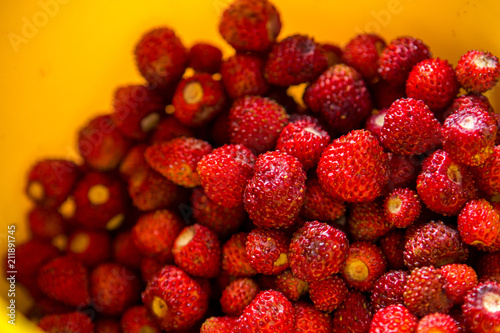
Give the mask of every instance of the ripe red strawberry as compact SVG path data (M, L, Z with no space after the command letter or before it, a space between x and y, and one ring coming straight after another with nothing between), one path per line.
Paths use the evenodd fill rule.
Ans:
M407 240L404 252L404 261L407 268L412 270L418 267L429 266L439 267L447 264L464 262L467 258L468 254L468 249L463 241L460 237L458 230L445 224L441 221L433 221L417 226L409 233L407 228Z
M418 217L421 211L421 203L417 193L413 190L408 188L396 188L385 198L384 205L385 216L391 225L400 228L405 228L412 224Z
M416 333L430 333L434 332L453 333L459 333L459 329L458 325L453 318L449 315L441 313L434 313L425 316L421 318L418 322Z
M150 88L142 85L130 85L118 87L115 91L113 101L113 112L111 115L111 119L124 136L137 140L144 140L152 130L154 130L160 119L160 115L163 114L165 105L160 96Z
M237 231L246 219L246 214L243 205L236 206L228 208L217 204L208 198L208 197L201 187L198 187L193 190L190 198L191 200L191 204L192 214L197 223L208 227L216 233L219 237L221 239L225 240Z
M44 240L49 240L63 234L66 230L66 225L65 220L59 211L53 209L45 208L41 206L36 205L29 211L27 219L29 230L33 238Z
M493 152L498 127L496 121L490 114L490 113L481 107L473 107L469 108L463 108L456 111L447 118L443 125L443 149L448 152L454 160L465 165L472 166L478 166L483 164Z
M479 281L483 282L489 280L494 281L500 283L500 252L486 253L482 252L479 256L474 266L475 270L477 273Z
M302 228L295 232L291 241L289 249L289 257L291 270L297 277L308 282L323 279L331 275L339 272L342 268L347 257L349 244L346 235L338 229L327 224L316 221L306 222Z
M304 301L299 302L294 302L293 305L295 313L295 333L326 333L333 332L333 328L332 319L330 315L321 311L317 310L313 305Z
M265 62L259 55L246 53L237 53L230 57L222 63L221 70L222 81L229 97L234 100L249 95L263 95L268 91L269 85L264 76L264 68Z
M343 62L343 51L342 49L339 45L331 43L324 43L322 44L321 44L327 56L328 63L328 67L330 67Z
M245 188L249 180L252 176L256 157L249 149L242 145L238 144L229 144L215 149L210 153L206 155L198 162L197 169L205 194L214 202L225 207L233 207L243 204L243 196Z
M256 228L249 233L246 243L246 254L251 266L259 273L270 275L276 275L289 268L288 252L290 240L283 231L260 228Z
M389 269L401 269L405 268L404 261L404 253L405 245L406 241L404 235L404 231L401 229L394 229L383 235L379 240L379 245L387 261Z
M371 114L366 120L364 128L365 129L369 131L376 137L380 140L381 132L385 119L385 115L386 115L388 109L386 108L382 108L384 109L378 110L373 109Z
M175 108L174 117L183 124L189 127L201 127L206 125L222 111L226 103L226 98L223 85L220 81L213 79L211 75L207 73L196 73L192 76L181 80L177 86L174 94L172 104Z
M464 264L449 264L441 267L440 272L445 278L444 290L448 298L452 300L457 304L463 303L464 297L467 292L476 285L478 284L478 279L477 275L475 271L471 266Z
M240 278L231 282L223 291L220 299L220 303L222 311L227 315L236 317L240 316L243 312L246 306L252 302L252 301L260 291L260 289L256 282L252 279L248 278Z
M233 234L229 240L224 243L222 252L223 256L222 263L222 269L232 275L236 277L248 277L257 274L256 270L251 266L246 254L246 241L249 233L243 232L238 232L240 233Z
M424 160L420 173L417 178L417 191L420 198L427 208L435 212L445 215L457 215L468 200L476 198L476 190L471 172L463 165L454 161L446 151L438 149Z
M223 12L219 25L219 31L224 39L237 51L251 51L260 52L267 51L275 41L281 29L281 23L279 14L273 4L266 0L238 0L231 3L227 9Z
M392 103L385 116L380 138L383 145L388 149L397 154L409 155L420 154L430 151L440 143L441 139L441 126L428 106L425 105L423 101L411 98L401 98Z
M370 326L369 333L412 333L416 332L418 318L413 314L402 304L393 304L379 310L374 314L372 322Z
M228 316L224 316L222 317L210 317L205 320L202 325L200 329L200 333L230 333L234 332L233 330L236 326L237 318L232 317Z
M72 191L80 175L80 171L77 165L73 161L58 159L45 159L39 161L32 166L28 174L25 192L29 199L33 201L37 204L49 208L56 208L64 202Z
M260 155L255 164L253 176L248 183L244 193L244 206L254 224L261 227L270 228L284 228L292 225L297 218L304 201L306 175L298 159L286 153L278 151L271 151Z
M241 144L247 147L255 154L259 154L272 149L275 145L281 131L287 124L289 117L284 108L273 100L264 97L252 96L247 96L235 101L230 109L228 118L229 124L229 135L231 144Z
M427 45L417 38L406 36L395 38L390 42L381 53L379 61L379 73L382 78L392 85L395 86L404 84L408 76L414 65L425 59L430 58L431 54Z
M315 113L320 113L322 119L324 119L330 129L340 133L345 134L354 129L360 128L372 110L371 97L367 87L360 74L353 68L344 64L340 64L329 68L324 72L310 85L306 89L303 96L304 103Z
M174 245L175 240L185 225L181 218L172 211L166 209L164 210L158 210L141 215L132 229L133 236L135 245L141 254L156 259L162 263L170 261L173 259L172 249Z
M487 158L483 164L475 167L472 167L471 170L474 176L476 187L487 194L487 195L494 196L500 193L500 169L499 165L500 157L500 146L495 146L491 155Z
M76 307L83 307L89 304L90 300L89 291L89 280L87 268L83 264L76 260L66 256L56 258L43 265L38 272L37 280L38 286L43 293L51 298L64 304Z
M482 245L487 246L492 245L499 234L500 230L500 218L498 213L488 201L484 199L476 199L467 202L459 214L457 222L461 238L466 243L470 245Z
M273 290L266 290L260 292L249 305L245 308L243 313L238 320L238 328L241 333L249 333L253 332L266 333L278 332L289 333L294 333L295 329L295 322L294 309L292 304L284 295L277 291Z
M494 333L500 329L500 311L499 307L500 301L500 283L490 281L481 283L471 289L465 297L465 300L462 306L463 315L468 329L473 333Z
M188 62L188 52L179 38L172 29L165 27L160 27L149 30L143 35L136 45L134 52L137 67L142 76L154 87L166 88L171 86L181 79Z
M282 86L296 85L302 83L311 81L317 78L323 71L327 69L328 63L327 56L321 45L315 42L314 39L304 35L297 34L285 38L272 46L271 50L264 68L264 75L267 81L271 84Z
M108 260L111 255L111 237L109 233L104 231L80 230L76 230L69 235L67 242L66 253L68 257L78 260L86 266L89 267L99 264Z
M83 313L75 311L63 314L48 315L42 318L38 324L38 327L46 332L50 332L81 333L89 333L94 331L94 325L92 322L90 317Z
M223 55L221 49L211 44L204 42L199 42L192 45L189 51L188 58L188 66L197 72L203 72L207 73L212 74L219 72L221 66L222 60Z
M151 167L171 181L178 185L190 188L200 185L200 179L196 170L197 164L203 156L211 152L213 148L209 143L203 140L190 137L178 137L166 142L150 145L145 152L145 156L146 160Z
M405 284L409 274L405 271L401 270L394 270L383 273L383 275L378 278L371 290L370 298L372 307L375 312L390 305L397 304L403 304L404 300L403 296Z
M379 247L373 243L363 242L355 242L350 244L346 261L341 273L343 278L349 286L357 289L361 291L368 291L372 289L374 284L381 275L386 271L387 263L383 254Z
M375 201L354 203L350 206L348 219L347 222L347 228L351 237L356 241L362 241L373 242L385 234L390 231L391 227L387 220L384 212L383 203L381 200L373 200Z
M477 93L482 93L494 87L500 76L500 64L499 59L488 51L474 50L470 50L461 56L456 67L456 74L458 81L464 89Z
M197 223L186 227L181 231L175 240L172 251L176 265L192 276L207 278L212 278L218 275L222 264L221 245L216 233L206 226Z
M368 332L372 318L372 312L370 304L366 297L360 292L353 290L351 290L337 310L333 314L333 322L334 328L333 332L346 333L359 333Z
M308 282L300 279L293 274L290 269L288 269L276 276L275 281L275 289L281 292L291 301L297 301L308 292L309 286Z
M389 158L390 176L387 188L389 191L395 189L399 187L409 187L414 188L416 184L416 180L421 168L421 165L426 155L403 155L390 153Z
M183 136L190 137L194 136L194 133L193 129L186 126L179 122L173 115L169 114L161 119L154 131L150 139L150 143L157 143L169 141L174 138Z
M317 119L307 115L303 115L296 118L283 128L279 136L276 146L276 150L283 151L297 158L301 162L304 169L308 170L316 165L323 151L330 142L330 135L326 132Z
M142 257L143 257L134 242L133 234L131 230L126 230L117 234L113 239L111 249L113 262L114 261L134 269L139 269Z
M120 320L120 326L121 330L125 333L139 333L143 332L152 333L160 333L161 331L155 322L153 318L144 305L136 305L138 306L133 306L124 311Z
M186 330L202 319L208 308L208 297L205 290L182 270L172 265L166 265L150 280L142 294L142 301L148 309L157 323L162 329L167 331L178 330Z
M354 130L348 134L332 141L332 142L324 151L318 163L317 173L320 184L325 192L329 195L335 198L350 202L366 202L371 201L382 194L383 189L388 182L389 174L388 158L387 157L375 136L366 130Z
M375 80L378 76L379 58L382 51L386 46L384 39L380 36L376 34L364 33L365 34L360 34L351 39L343 49L343 59L346 64L354 68L368 81Z
M425 266L423 267L415 268L407 279L403 296L404 300L404 304L414 315L423 316L436 312L446 312L452 307L453 303L447 296L444 290L444 286L446 283L444 276L440 274L439 270L431 266Z
M156 274L160 271L164 264L155 259L149 257L143 256L140 265L141 277L144 282L148 282L154 278Z
M326 312L332 312L343 302L348 293L348 289L345 281L339 276L334 274L324 279L313 281L309 283L309 295L316 309Z
M447 61L439 58L429 58L421 61L414 66L408 76L406 83L406 93L409 98L421 100L432 110L436 112L445 110L451 103L453 99L457 94L459 90L459 85L455 76L455 70Z
M104 263L94 267L90 275L90 292L93 307L102 314L111 315L120 315L129 307L137 302L140 298L140 294L142 285L139 277L135 272L120 264L114 263Z
M300 215L309 221L316 220L323 222L334 221L344 215L346 207L343 201L334 199L326 195L320 185L317 177L313 177L306 180L306 189L304 201Z

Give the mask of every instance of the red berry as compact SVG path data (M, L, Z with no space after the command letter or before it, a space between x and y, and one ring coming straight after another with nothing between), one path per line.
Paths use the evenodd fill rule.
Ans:
M246 243L246 254L251 266L259 273L270 275L276 275L289 268L288 252L289 244L289 239L283 231L260 228L256 228L249 233Z
M66 229L65 220L61 214L57 210L53 209L45 208L41 206L35 206L29 211L27 221L32 237L37 239L46 240L50 240L60 235L63 235Z
M183 136L188 137L194 136L194 132L192 128L187 127L177 120L177 118L170 114L162 118L156 127L150 139L150 143L157 143L169 141L174 138Z
M390 305L397 304L403 304L404 300L403 296L405 284L409 274L405 271L401 270L393 270L385 273L380 277L377 280L372 288L370 297L373 310L377 311Z
M188 67L192 68L197 72L203 72L207 73L212 74L219 72L221 66L223 53L218 47L208 43L200 42L196 43L190 48L188 56L189 59L188 63Z
M205 320L202 325L200 329L200 333L232 333L233 329L236 325L237 318L228 316L224 316L222 317L210 317Z
M441 267L440 272L445 278L444 290L448 298L459 304L463 303L464 297L467 292L472 288L478 284L478 279L477 275L475 271L472 267L465 264L449 264Z
M499 215L490 203L484 199L478 199L467 202L461 211L458 217L458 228L461 237L464 242L470 245L482 245L487 246L492 245L499 234L500 230L500 219Z
M500 193L500 146L495 146L491 155L486 159L482 165L476 166L471 168L475 181L476 187L487 194L487 195L494 196Z
M402 304L393 304L379 310L374 314L369 333L412 333L416 332L418 318L413 314Z
M419 320L417 328L416 333L430 333L434 332L451 333L459 333L459 329L458 325L452 317L446 314L440 313L433 313L423 317Z
M333 322L334 328L333 332L346 333L359 333L368 332L372 318L372 312L370 304L366 297L360 292L351 290L337 310L333 314Z
M386 44L382 37L376 34L364 33L366 34L359 34L349 41L343 50L343 59L346 64L356 69L368 81L376 79L378 76L379 58L382 51L386 46Z
M497 332L500 328L500 311L499 307L500 301L500 284L496 282L483 282L474 287L466 294L462 309L466 324L469 330L473 333L492 333Z
M55 332L78 333L84 333L93 332L94 328L94 324L92 322L90 317L81 312L75 312L77 311L63 314L59 314L49 315L42 318L38 324L39 327L46 332Z
M154 333L161 333L160 328L156 324L147 309L144 305L137 305L129 308L124 312L120 320L120 326L121 330L125 333L139 333L143 332Z
M134 242L134 237L131 230L127 230L119 233L115 236L112 242L112 257L115 262L119 263L134 269L139 269L142 257L143 257Z
M223 256L222 263L222 269L232 275L236 277L247 277L252 276L258 274L252 266L251 266L246 254L246 241L249 233L241 232L232 234L231 238L224 243L222 252Z
M221 308L225 315L237 317L241 315L247 305L251 303L256 296L260 291L259 287L255 281L249 278L240 278L231 282L222 292L220 300Z
M302 206L301 215L306 219L311 221L316 220L323 222L334 221L344 215L347 207L343 201L334 199L326 195L321 187L317 177L313 178L307 178L306 183L306 190L304 200L304 205Z
M408 188L397 188L390 193L386 198L384 204L385 215L389 223L394 226L400 228L404 228L409 226L417 219L420 214L421 208L421 203L417 193L413 190Z
M470 50L461 56L456 68L456 73L458 81L464 89L477 93L482 93L494 87L500 76L500 66L499 59L488 51Z
M264 76L264 60L259 55L246 53L237 53L230 57L222 63L221 70L222 82L230 98L235 99L241 98L247 95L263 95L268 91L269 85Z
M390 231L391 227L384 213L383 202L380 200L373 200L375 201L354 203L350 205L350 208L347 223L347 228L351 237L356 241L362 241L373 242Z
M275 283L276 284L275 288L279 291L283 293L290 301L297 301L308 292L309 286L308 282L300 279L293 274L290 269L288 269L276 276Z
M349 245L348 255L341 273L343 278L349 286L357 289L361 291L368 291L372 289L375 282L386 270L387 264L384 255L378 246L374 244L366 242L355 242Z
M88 267L94 266L108 260L111 255L111 237L109 233L104 231L76 230L68 237L66 250L66 254L70 257L79 261Z
M332 312L343 302L348 293L348 289L344 280L337 275L332 275L324 279L313 281L309 284L309 295L316 309L326 312Z
M295 311L295 333L328 333L333 332L333 328L332 319L330 315L326 313L319 311L311 304L303 301L292 303Z
M406 242L403 229L394 229L383 235L379 240L379 245L386 258L388 264L388 268L393 269L401 269L405 268L404 261L404 251Z

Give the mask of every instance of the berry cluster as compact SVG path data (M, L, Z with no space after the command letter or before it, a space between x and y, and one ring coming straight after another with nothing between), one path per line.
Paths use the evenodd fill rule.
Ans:
M415 37L403 36L387 42L379 34L359 34L342 48L298 34L278 39L282 24L278 10L267 0L236 0L223 12L218 29L236 53L227 58L212 44L199 43L187 48L171 28L159 27L146 32L135 46L136 65L146 82L116 88L111 113L91 119L77 134L82 164L60 159L44 159L31 167L25 192L35 205L27 217L32 238L17 249L19 279L36 303L27 316L48 332L237 332L337 332L500 333L500 170L500 119L483 93L495 86L500 74L499 59L486 51L472 50L461 56L455 69L448 61L432 56L429 46ZM307 84L300 104L287 94L288 86Z

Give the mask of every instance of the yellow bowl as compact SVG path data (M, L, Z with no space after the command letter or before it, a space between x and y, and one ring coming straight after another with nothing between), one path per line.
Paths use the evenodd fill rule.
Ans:
M135 68L132 50L141 34L152 27L166 25L175 29L187 47L198 41L209 41L221 47L228 56L232 51L218 34L218 17L231 0L153 0L116 2L112 1L26 0L22 1L3 1L0 5L1 26L0 79L0 176L2 188L0 192L1 247L0 253L4 258L7 248L7 226L16 224L16 246L29 237L25 223L25 215L30 205L23 193L26 172L37 159L47 157L78 158L75 142L77 129L94 115L110 111L111 99L115 87L125 84L144 82ZM497 0L478 1L388 0L367 1L273 0L281 14L283 25L280 38L295 33L308 34L320 42L330 42L343 46L359 32L378 32L388 41L402 35L410 35L420 38L430 46L433 56L447 59L455 66L461 54L470 49L485 49L500 57L500 26L497 22L500 4ZM16 289L16 330L32 332L36 327L28 322L21 315L31 304L19 285ZM2 277L0 305L4 311L11 300L8 283ZM487 94L496 110L500 110L500 85ZM0 321L0 330L5 332L12 328L4 315Z

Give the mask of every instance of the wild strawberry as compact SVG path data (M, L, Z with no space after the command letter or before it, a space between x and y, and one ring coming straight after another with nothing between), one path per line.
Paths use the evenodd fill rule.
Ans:
M489 280L494 281L500 283L500 252L494 252L492 253L481 253L477 260L474 268L478 275L479 281L483 282Z
M158 27L146 32L137 43L134 51L137 68L143 77L154 87L158 86L163 88L171 86L181 79L188 62L188 52L179 38L172 29L165 27Z
M430 109L422 101L411 98L399 99L392 103L385 116L380 138L383 145L388 149L397 154L409 155L420 154L430 151L440 143L441 137L441 126Z
M306 115L298 117L286 125L280 133L276 146L276 150L283 151L299 159L304 169L308 170L316 165L323 151L330 142L330 136L319 123L318 119Z
M115 90L113 101L113 111L111 118L115 125L122 133L126 137L137 140L144 140L152 130L154 130L160 120L160 116L164 111L164 103L159 95L148 87L141 85L130 85L120 87Z
M449 264L441 267L440 272L445 278L444 290L448 298L459 304L463 303L464 296L471 288L478 284L478 279L477 275L475 271L472 267L465 264Z
M378 310L374 315L370 326L369 333L412 333L416 332L418 318L413 314L402 304L394 304Z
M482 93L494 87L500 76L500 64L499 59L488 51L471 50L462 55L456 66L456 74L459 84L465 89L477 93Z
M408 76L414 65L425 59L430 58L431 54L427 45L417 38L405 36L392 40L384 49L380 55L378 72L382 78L394 86L404 84Z
M131 230L126 230L117 234L114 238L111 245L112 259L116 262L124 265L130 268L139 269L142 257L142 256L135 244L134 241L133 235Z
M108 260L111 255L111 238L109 233L104 231L80 230L76 230L68 237L67 244L66 253L68 257L75 259L79 261L88 267L96 265Z
M495 146L491 155L487 158L483 164L475 167L472 167L471 170L474 176L475 182L478 188L482 191L491 196L494 196L500 193L500 170L499 166L500 156L500 146Z
M328 66L327 57L321 45L315 42L314 39L304 35L297 34L285 38L279 42L273 45L264 68L264 75L267 81L271 84L282 86L296 85L316 79Z
M190 137L179 137L163 143L154 144L148 147L145 152L145 158L149 165L168 179L178 185L190 188L200 185L200 179L196 170L197 164L203 156L211 152L213 148L209 143L203 140Z
M348 293L348 289L345 280L334 274L324 279L313 281L309 285L309 295L316 309L326 312L332 312L343 302Z
M292 225L299 213L304 201L306 175L298 159L286 153L277 151L260 154L255 164L253 176L248 183L244 193L244 204L245 208L253 222L258 226L268 228L283 228Z
M174 138L183 136L188 137L193 137L194 133L193 129L186 126L179 122L176 117L172 115L168 115L162 118L156 127L150 139L150 143L157 143L169 141Z
M366 34L360 34L351 39L343 49L343 59L346 64L354 68L368 81L375 80L378 76L379 58L382 51L386 46L386 44L382 37L376 34L364 33Z
M222 292L220 300L221 308L225 315L237 317L241 315L246 307L256 296L260 292L260 288L255 281L249 278L240 278L231 282Z
M264 68L265 62L259 55L246 53L237 53L230 57L222 63L221 70L222 82L230 98L234 100L249 95L263 95L268 91L269 85L264 77Z
M28 213L27 221L32 238L43 240L49 240L65 233L66 227L65 219L63 217L57 210L53 209L45 208L41 206L34 206Z
M161 331L150 314L147 309L144 305L136 305L138 306L133 306L124 311L120 320L120 326L121 330L125 333L138 333L142 332L155 333L160 333Z
M251 266L259 273L270 275L276 275L289 268L288 253L289 239L283 231L266 229L260 228L256 228L249 233L246 243L246 254Z
M247 147L255 154L259 154L272 149L275 145L281 131L288 123L289 117L284 108L273 100L264 97L252 96L247 96L235 101L230 109L228 118L229 124L229 136L231 144L241 144Z
M295 332L295 324L294 309L292 304L284 295L277 291L273 290L266 290L260 292L248 306L244 309L243 313L238 320L238 328L241 333L259 332L264 333L278 332L291 333Z
M500 218L498 214L490 203L484 199L476 199L467 202L461 211L458 217L458 228L461 237L465 243L472 245L483 245L488 246L493 244L500 231Z
M405 232L401 229L394 229L379 238L379 245L387 261L389 269L401 269L405 268L404 261L404 253L405 245L406 241L404 236Z
M412 68L408 76L406 83L406 95L410 98L421 100L434 112L445 110L450 104L459 91L459 85L455 76L455 70L447 61L439 58L431 58L420 61Z
M221 49L211 44L204 42L199 42L192 45L189 51L188 58L188 66L197 72L203 72L207 73L212 74L219 72L221 66L222 60L223 55Z
M210 317L205 320L202 325L200 329L200 333L231 333L236 326L237 318L228 316L221 317Z
M429 314L421 318L418 322L416 333L430 333L434 332L453 333L459 333L459 329L457 324L454 319L450 316L446 314L440 313L432 313L434 314Z
M182 270L172 265L166 265L150 280L142 294L142 301L148 309L159 326L164 330L170 331L175 330L186 330L202 319L208 308L208 297L204 289L195 281Z
M181 80L177 86L172 101L175 111L173 115L177 119L183 124L189 127L200 127L205 125L213 119L220 113L225 106L226 102L226 98L223 85L220 81L213 79L211 75L207 73L197 73L192 76Z
M148 282L153 279L158 272L163 268L164 264L155 259L149 257L143 256L140 265L141 277L144 282Z
M135 245L141 254L158 260L163 263L173 259L172 249L174 245L175 240L185 225L181 218L172 211L166 209L164 210L158 210L141 215L132 229L133 236Z
M495 113L491 104L489 100L485 95L473 93L474 92L469 92L469 93L457 96L453 99L453 103L446 112L449 115L460 109L464 109L469 108L476 107L476 106L486 110L492 114Z
M347 223L347 228L351 237L357 241L362 241L373 242L385 234L390 231L391 227L386 218L384 213L383 202L380 200L373 200L375 201L354 203L350 207Z
M218 147L222 146L229 143L229 119L228 121L229 110L220 113L212 123L209 133L210 139L213 144Z
M291 270L297 277L308 282L323 279L333 274L340 272L344 264L347 257L349 244L346 235L338 229L327 224L316 221L308 222L294 234L289 247L289 257Z
M377 139L369 132L365 130L354 130L348 134L332 141L332 142L324 151L318 163L317 173L320 184L325 192L329 195L335 198L350 202L366 202L371 201L383 193L382 191L388 181L389 173L388 159Z
M478 166L484 163L493 152L498 127L495 119L486 110L481 107L471 107L457 110L446 119L443 125L443 149L456 161L465 165L472 166Z
M408 272L401 270L392 270L385 273L377 279L371 291L370 298L372 307L375 312L390 305L397 304L403 304L404 300L403 296L405 283L408 277Z
M290 269L288 269L276 276L275 283L276 284L275 289L281 292L291 301L297 301L308 292L309 286L308 282L300 279L293 274Z
M385 198L384 205L385 216L390 224L399 228L405 228L414 222L419 216L421 209L421 203L417 193L413 190L408 188L398 188L393 191Z
M88 333L94 331L94 325L92 322L90 317L81 312L75 312L77 311L63 314L59 314L49 315L42 318L38 324L38 327L46 332L55 332L78 333Z
M466 324L469 330L474 333L495 333L500 327L500 312L499 308L500 300L500 283L490 281L481 283L469 290L465 297L462 309Z
M219 25L219 31L224 39L237 51L251 51L260 52L267 51L275 41L281 29L281 23L279 14L273 4L266 0L260 0L256 1L250 0L236 0L223 12Z
M236 206L228 208L220 205L209 199L208 197L201 187L198 187L193 190L190 198L191 204L192 214L197 223L208 227L216 233L220 238L225 240L237 231L246 219L246 214L243 205Z
M96 319L94 322L95 333L118 333L122 332L122 330L120 326L120 322L118 319L112 318L99 318L101 319ZM153 331L152 333L158 333Z
M256 157L249 149L242 145L236 144L234 145L225 145L215 149L210 153L202 157L197 166L197 171L200 177L201 185L203 186L205 194L214 202L225 207L232 207L242 205L244 191L247 184L252 175Z
M383 108L385 109L377 110L373 109L371 114L366 120L364 128L365 129L369 131L376 137L380 140L381 132L382 127L383 127L385 116L387 112L387 108Z
M438 312L446 312L452 307L453 303L447 296L444 290L444 286L446 282L445 278L440 274L439 270L431 266L424 266L426 267L415 268L411 273L407 280L403 296L404 300L404 305L414 314L420 316L424 316L431 313Z
M313 305L304 301L299 302L294 302L293 304L295 315L295 333L326 333L333 332L333 328L332 319L330 315L321 311L317 310Z
M387 188L390 191L395 189L399 187L406 187L415 188L416 180L421 168L421 165L426 155L404 155L389 153L389 162L390 176Z
M252 276L257 274L256 270L251 266L246 254L246 241L249 233L242 232L238 232L240 233L233 234L230 239L223 244L223 248L222 252L223 256L222 263L222 269L232 275L236 277L247 277Z
M90 301L88 269L83 264L76 260L68 257L58 257L45 264L38 272L37 280L39 288L43 293L51 298L64 304L76 307L82 307L88 305Z
M49 208L56 208L62 204L68 197L72 191L80 175L80 171L77 165L73 161L58 159L46 159L36 162L31 168L28 174L25 192L30 200L34 201L37 204Z
M346 333L357 333L368 332L372 318L372 312L370 304L366 297L360 292L351 289L344 300L344 301L333 314L333 322L334 328L333 332Z
M353 68L344 64L340 64L329 68L324 72L310 85L306 89L303 96L304 103L315 113L320 113L321 117L327 124L330 129L340 133L345 134L354 129L360 128L372 109L371 97L367 87L360 74Z
M467 258L468 252L466 245L460 237L458 230L445 224L441 221L431 221L431 222L416 226L411 234L407 233L407 240L404 252L404 260L406 267L412 270L418 267L429 266L439 267L447 264L464 262Z
M306 189L304 201L300 215L309 220L317 220L323 222L334 221L344 215L346 207L343 201L331 198L325 194L320 185L317 177L315 177L306 179Z
M343 268L341 271L341 275L348 285L361 291L368 291L372 289L375 282L385 271L387 266L387 263L383 254L379 247L374 244L366 242L355 242L349 245L348 255Z
M192 276L207 278L212 278L218 275L220 270L222 261L221 250L221 244L217 236L214 231L207 227L199 224L195 224L186 227L180 232L175 240L172 251L176 265Z
M457 215L468 200L476 198L476 190L472 176L469 170L463 165L454 161L450 155L444 150L438 149L424 160L420 173L417 179L417 191L420 198L425 205L432 211L445 215Z

